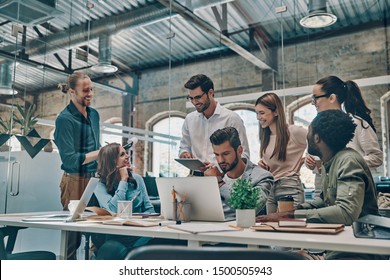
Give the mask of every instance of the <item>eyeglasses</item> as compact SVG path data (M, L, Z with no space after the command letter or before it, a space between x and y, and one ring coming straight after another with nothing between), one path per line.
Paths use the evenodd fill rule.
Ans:
M192 102L192 101L196 100L194 101L199 101L206 92L204 92L200 95L199 95L192 97L191 96L187 96L188 101Z
M331 95L329 94L322 94L324 95L319 95L317 96L313 95L311 96L312 102L312 103L316 103L317 99L325 97L329 97Z

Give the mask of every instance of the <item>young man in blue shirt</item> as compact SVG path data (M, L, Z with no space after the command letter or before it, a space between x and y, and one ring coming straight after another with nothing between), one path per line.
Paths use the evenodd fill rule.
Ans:
M75 72L69 77L67 85L63 87L62 92L70 94L71 100L67 107L60 113L56 120L56 127L54 135L55 143L57 145L62 162L61 168L64 172L60 185L61 193L61 201L64 210L68 210L68 205L70 200L79 200L90 178L94 176L97 169L97 158L100 146L99 138L100 134L99 122L100 118L98 112L90 106L93 95L91 79L86 74L79 72ZM68 242L68 246L67 259L75 259L76 255L76 251L80 244L80 233L71 233Z

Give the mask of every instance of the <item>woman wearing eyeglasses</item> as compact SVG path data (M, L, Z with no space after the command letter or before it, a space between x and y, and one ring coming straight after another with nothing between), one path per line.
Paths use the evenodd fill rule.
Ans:
M367 106L363 98L360 90L357 84L350 80L344 82L339 78L335 76L328 76L317 81L313 88L312 103L316 108L318 113L319 112L330 109L342 109L342 105L345 111L351 115L354 121L357 126L355 130L355 135L352 140L347 146L353 148L361 154L372 171L376 171L375 168L381 166L383 162L383 154L379 146L376 130L370 115L371 111ZM313 170L315 167L315 161L313 157L308 155L305 161L307 167Z
M282 103L278 96L274 93L267 93L257 99L255 108L260 125L260 144L261 144L259 165L273 174L275 182L271 190L267 203L267 214L277 212L277 202L281 197L289 195L293 197L295 206L304 202L304 190L299 175L300 169L303 163L302 158L307 145L306 140L307 130L301 127L287 124Z

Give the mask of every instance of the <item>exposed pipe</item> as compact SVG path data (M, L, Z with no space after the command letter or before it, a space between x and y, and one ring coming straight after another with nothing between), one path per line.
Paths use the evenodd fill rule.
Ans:
M174 1L168 0L158 0L159 2L167 7L172 7L172 9L181 15L185 19L201 28L205 31L214 36L219 40L225 45L245 59L249 61L261 69L265 69L274 70L270 66L246 50L228 37L224 35L207 22L197 16L190 10L186 7L182 5L177 1L173 0Z
M309 0L309 13L327 12L326 5L326 0Z
M13 62L9 61L5 61L4 63L0 64L0 94L9 95L18 94L16 93L18 92L13 89L12 76L12 66Z
M104 73L111 73L115 72L119 69L118 68L112 65L111 62L111 50L112 52L111 43L111 35L106 33L102 33L99 37L99 51L98 64L93 66L92 66L91 70L95 72Z
M108 17L100 20L92 21L89 30L87 24L71 27L65 32L61 32L46 36L41 38L28 41L26 47L26 53L30 56L41 55L47 53L57 52L65 46L69 46L72 47L77 46L88 41L88 30L89 32L89 40L97 39L101 33L107 33L114 34L124 29L146 26L160 21L167 20L170 16L170 10L158 3L138 9L134 10L118 15ZM199 0L193 2L192 6L194 10L232 1L234 0ZM8 46L0 49L10 53L15 51L15 46ZM172 16L177 16L177 14L173 14Z

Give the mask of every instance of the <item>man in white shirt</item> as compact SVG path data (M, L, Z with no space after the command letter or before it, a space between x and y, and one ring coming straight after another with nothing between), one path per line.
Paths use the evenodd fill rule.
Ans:
M195 106L196 111L189 113L185 119L182 129L182 139L180 143L179 158L196 158L206 163L216 163L211 143L208 138L218 129L226 127L235 127L238 131L243 148L243 157L250 159L249 147L244 124L238 114L220 105L214 98L214 84L210 78L203 74L199 74L190 78L184 86L190 90L187 99ZM201 176L203 174L193 174Z

